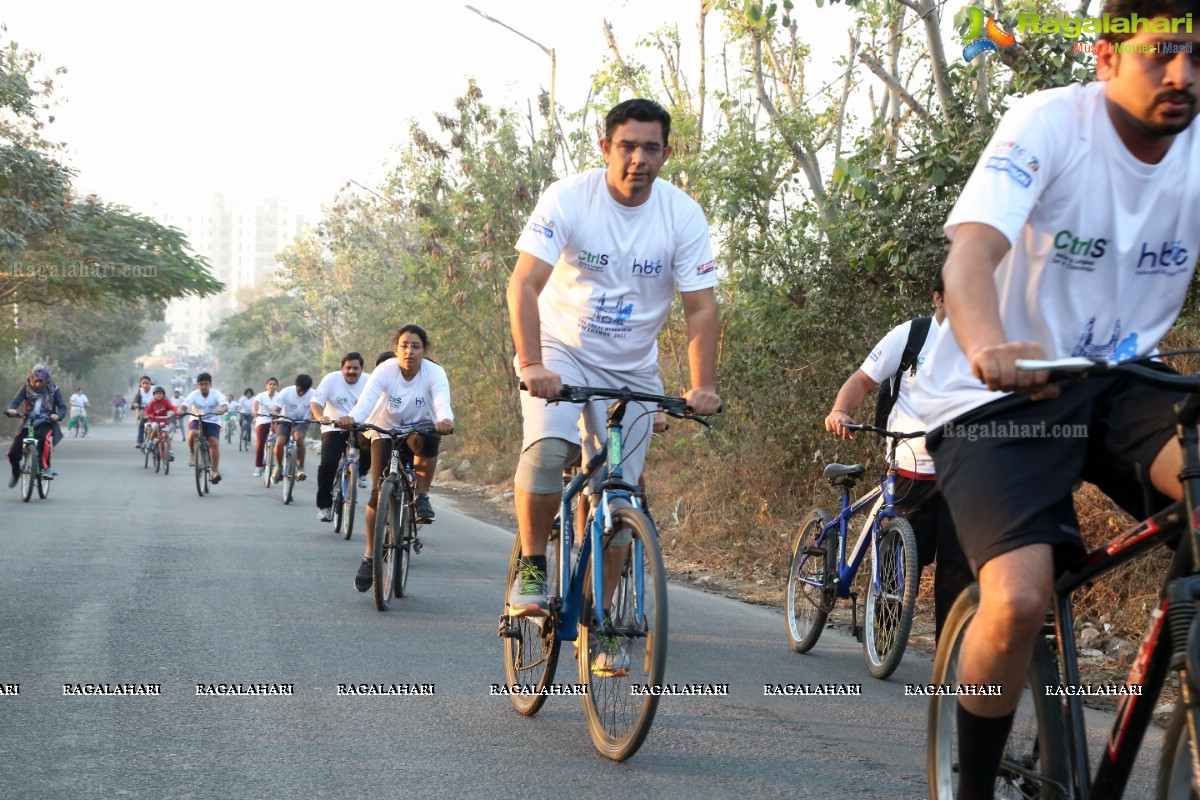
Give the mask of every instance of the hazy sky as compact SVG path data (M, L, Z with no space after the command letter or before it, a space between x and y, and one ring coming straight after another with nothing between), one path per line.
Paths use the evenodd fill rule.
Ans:
M44 55L45 68L64 66L70 71L58 81L60 105L49 138L69 143L67 161L79 171L78 188L133 207L203 201L218 190L247 199L277 197L297 200L312 208L329 200L344 181L353 178L373 188L406 133L409 119L448 110L473 75L490 103L525 102L550 81L550 59L534 45L452 2L269 2L217 0L201 3L58 0L9 4L0 14L10 39ZM626 50L643 34L675 20L694 59L699 0L474 0L474 6L557 51L557 99L567 109L579 108L606 51L601 19L609 18ZM815 46L815 64L826 66L844 51L849 17L842 6L817 10L814 0L799 0L803 36ZM721 33L715 14L708 24L709 52L719 50Z

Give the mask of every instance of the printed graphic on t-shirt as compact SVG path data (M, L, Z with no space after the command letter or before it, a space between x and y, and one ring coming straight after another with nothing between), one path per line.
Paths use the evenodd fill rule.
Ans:
M1191 269L1193 259L1189 259L1187 250L1183 245L1182 241L1165 241L1156 247L1149 242L1142 242L1136 270L1136 275L1153 275L1172 276Z
M528 225L528 229L532 232L543 236L547 239L554 239L554 223L546 216L539 214L534 214L531 219Z
M1071 352L1071 357L1083 357L1107 360L1120 361L1135 357L1137 353L1138 336L1135 331L1121 338L1122 324L1119 318L1115 321L1111 335L1107 340L1099 342L1095 340L1095 326L1096 318L1092 317L1087 324L1079 342Z
M594 252L581 248L577 255L577 266L582 270L598 273L603 273L609 262L609 255L605 253Z
M634 307L633 302L625 303L624 295L609 304L606 291L595 303L591 316L579 320L579 327L585 332L620 339L626 338L631 328L625 324L632 314Z
M1051 263L1072 270L1092 272L1105 254L1108 246L1108 239L1088 236L1078 236L1069 230L1062 230L1054 236L1054 252L1051 258Z

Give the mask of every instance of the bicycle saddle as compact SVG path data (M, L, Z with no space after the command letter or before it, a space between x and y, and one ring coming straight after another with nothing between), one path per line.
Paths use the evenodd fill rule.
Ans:
M866 470L865 466L860 464L850 465L845 465L834 463L826 466L823 472L824 477L832 483L848 482L852 483L853 479L864 474Z

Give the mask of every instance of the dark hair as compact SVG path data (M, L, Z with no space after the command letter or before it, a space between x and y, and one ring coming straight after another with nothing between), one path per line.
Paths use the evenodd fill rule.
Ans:
M424 348L428 349L430 345L428 337L425 330L420 326L413 323L408 323L401 327L397 333L393 343L393 347L399 344L400 338L406 333L415 333L421 340Z
M1106 0L1102 5L1101 14L1116 18L1133 19L1134 15L1141 19L1148 20L1156 16L1165 16L1182 19L1189 14L1200 18L1200 0ZM1110 32L1097 34L1097 38L1117 43L1126 41L1147 29L1148 25L1139 25L1132 31L1121 33Z
M377 367L381 364L396 357L393 351L385 351L380 353L377 359L375 366Z
M311 376L305 373L297 374L295 381L295 386L299 389L301 393L307 392L313 385L313 380Z
M210 374L206 372L202 372L196 376L196 382L207 381L211 383L212 382L212 378Z
M249 394L253 395L254 391L252 387L248 387L244 390L243 395Z
M610 140L617 127L631 120L643 122L660 122L662 126L664 146L668 143L671 123L671 116L664 107L652 100L638 98L625 101L612 108L608 113L605 119L605 138Z
M344 366L349 361L358 361L360 365L360 369L365 363L363 357L358 351L353 351L346 354L341 361L341 365Z
M148 375L144 375L139 378L139 384L141 380L151 381L150 377Z
M277 383L278 384L279 382L277 378L273 376L268 378L267 383L269 383L273 381Z
M939 267L937 274L933 283L932 291L944 295L945 291L944 281L941 272L941 268Z

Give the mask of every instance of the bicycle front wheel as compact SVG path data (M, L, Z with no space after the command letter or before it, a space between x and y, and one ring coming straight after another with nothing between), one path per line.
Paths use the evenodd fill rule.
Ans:
M1036 639L1026 688L1022 694L1002 759L994 797L1020 800L1070 797L1070 771L1063 703L1046 695L1046 686L1061 683L1053 657L1044 635ZM927 776L931 800L950 800L956 796L959 762L955 746L957 739L957 698L949 695L932 695L930 699L927 734ZM935 658L931 681L934 686L961 685L959 665L960 650L965 633L979 606L979 588L975 583L961 594L947 616Z
M1192 780L1192 765L1190 735L1188 731L1186 709L1183 705L1177 704L1170 720L1164 740L1157 779L1156 796L1160 800L1194 800L1198 795Z
M593 742L600 754L620 762L637 752L650 730L658 704L658 695L651 691L635 696L637 689L660 687L663 683L667 651L668 612L665 575L657 533L645 514L630 505L613 510L613 530L632 533L632 541L617 572L606 576L605 586L615 583L611 601L604 604L603 615L611 624L611 638L596 628L590 564L580 572L585 580L577 652L580 683L588 686L583 704Z
M413 496L406 485L400 509L392 509L396 519L396 536L395 551L392 563L394 595L398 598L404 597L405 593L413 544L416 537L416 525L413 504Z
M205 471L206 465L205 466L206 445L201 442L198 436L195 444L193 460L194 460L195 483L199 496L203 497L207 487L207 483Z
M823 632L828 616L836 601L837 531L831 531L822 539L822 533L830 522L830 515L822 508L812 510L794 542L786 595L785 619L789 644L795 652L805 653L814 646Z
M915 535L909 522L902 518L891 518L879 528L875 545L871 547L872 568L868 586L864 617L864 634L863 647L869 673L875 678L884 679L892 674L903 657L914 617L920 570Z
M343 502L344 506L342 535L344 540L350 540L353 531L358 489L358 468L357 463L350 463L345 473L345 480L343 492Z
M394 579L395 575L393 561L397 557L398 517L396 505L399 501L400 489L394 477L381 486L376 513L376 522L374 534L373 579L373 596L377 610L385 612L394 596Z
M148 440L149 436L142 440L144 441L142 447L144 455L144 469L148 469L152 458L152 449L151 444Z
M296 455L294 450L289 449L285 451L283 469L282 491L283 495L283 501L285 505L292 502L295 481L296 467Z
M38 456L36 448L29 443L23 446L23 454L21 466L21 492L23 502L29 502L32 496L35 479L40 483L40 479L34 475L37 468L36 460Z
M554 680L561 643L556 634L557 616L538 616L510 617L506 615L502 620L501 634L504 651L504 667L510 700L517 712L530 717L542 708L547 697L539 693ZM546 553L546 574L551 588L546 594L561 597L561 590L558 586L559 574L556 554L559 549L559 533L556 525L547 544ZM504 589L506 596L517 578L521 554L521 544L519 534L514 541Z
M163 466L163 472L164 476L169 474L170 466L170 446L168 441L160 439L159 446L159 451Z

